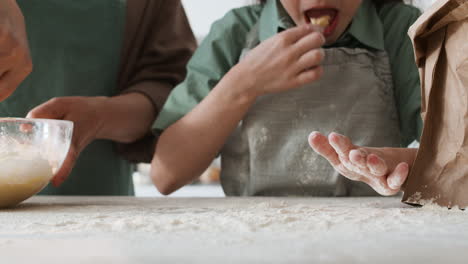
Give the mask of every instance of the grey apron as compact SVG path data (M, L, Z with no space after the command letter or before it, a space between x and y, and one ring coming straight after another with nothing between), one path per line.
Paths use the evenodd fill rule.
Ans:
M323 64L325 74L321 80L287 92L266 95L258 98L223 148L221 155L222 170L221 177L222 185L226 195L247 196L364 196L378 195L364 183L351 181L338 174L326 160L315 153L308 145L308 136L311 131L319 131L325 134L335 131L350 137L355 144L364 146L383 147L398 147L400 142L399 124L393 92L393 83L388 56L385 51L373 52L363 49L332 48L324 50L326 55ZM259 44L258 27L254 27L250 33L241 59L252 49Z

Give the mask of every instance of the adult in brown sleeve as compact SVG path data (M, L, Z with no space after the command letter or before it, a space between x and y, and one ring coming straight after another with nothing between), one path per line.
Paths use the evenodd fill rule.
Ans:
M54 186L48 186L41 194L68 195L130 195L134 193L131 175L133 166L128 160L135 162L149 161L154 150L155 140L150 131L152 123L173 87L185 78L185 65L196 47L196 42L180 0L107 0L101 1L45 0L40 2L23 0L17 1L25 16L35 68L30 77L3 106L0 111L11 116L26 115L31 118L48 118L74 121L75 126L71 149L62 167L57 173L52 182Z

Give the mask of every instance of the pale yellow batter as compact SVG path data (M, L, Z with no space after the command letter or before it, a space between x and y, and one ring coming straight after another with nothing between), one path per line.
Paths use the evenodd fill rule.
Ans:
M10 154L0 156L0 208L13 206L29 198L38 192L47 185L53 175L52 168L48 161L36 155L31 155L28 157L15 153L8 153Z

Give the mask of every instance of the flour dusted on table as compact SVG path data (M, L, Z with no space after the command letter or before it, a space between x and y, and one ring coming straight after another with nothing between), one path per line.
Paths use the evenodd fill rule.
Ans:
M1 211L0 240L0 252L3 260L16 253L30 260L16 263L96 263L96 256L116 256L108 263L201 263L350 263L466 263L468 243L468 215L466 211L456 210L428 210L401 204L398 197L384 198L377 197L357 198L272 198L265 197L233 198L163 198L38 196L15 208ZM37 261L38 256L53 256L52 261ZM141 256L148 256L143 262Z

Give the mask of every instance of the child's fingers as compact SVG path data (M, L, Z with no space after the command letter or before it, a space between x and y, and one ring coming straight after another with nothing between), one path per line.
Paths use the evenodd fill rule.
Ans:
M295 84L296 87L303 85L316 81L322 77L323 73L323 69L320 65L309 70L302 72L296 77Z
M305 36L299 40L294 44L294 48L295 54L299 57L308 52L315 49L319 49L321 47L325 44L325 38L322 34L317 32L313 32Z
M336 151L339 155L345 157L349 157L349 153L352 149L356 149L356 146L353 145L349 138L346 137L337 133L331 133L328 138L331 145Z
M295 43L301 39L305 36L306 36L313 32L312 28L308 26L301 26L297 27L294 27L284 31L278 34L277 37L283 41L284 41L284 44L291 44Z
M308 139L309 143L309 144L313 149L316 152L325 158L334 166L338 166L340 165L340 161L337 154L330 144L329 144L328 140L325 136L318 132L315 131L310 134Z
M367 153L365 152L361 149L354 149L350 151L349 155L349 159L352 163L355 166L361 169L367 169Z
M369 170L374 176L381 177L386 175L388 171L388 168L386 162L376 155L375 154L371 154L367 156L367 166Z
M388 177L387 179L387 183L390 188L394 190L399 190L406 180L409 172L409 165L406 163L400 163Z
M370 186L377 192L381 195L385 196L389 196L394 195L400 190L395 190L389 187L386 180L383 178L377 178L379 179L375 179Z
M313 49L303 55L299 59L297 63L297 67L298 67L297 71L299 72L303 72L304 70L312 68L317 66L321 64L325 56L324 50L322 49Z

